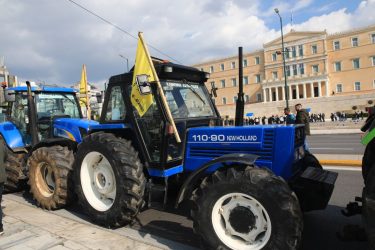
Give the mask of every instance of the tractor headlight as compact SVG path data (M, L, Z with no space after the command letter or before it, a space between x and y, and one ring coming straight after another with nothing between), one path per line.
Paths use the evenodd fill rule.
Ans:
M299 149L299 151L300 159L304 158L305 154L305 151L304 146L300 146Z
M297 161L303 158L304 158L305 154L304 146L299 146L301 147L296 148L294 153L294 157L295 161Z

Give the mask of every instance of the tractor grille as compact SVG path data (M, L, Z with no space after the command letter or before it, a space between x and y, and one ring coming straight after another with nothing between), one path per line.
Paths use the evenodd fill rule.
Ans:
M253 154L259 156L258 160L267 161L272 161L273 157L272 153L273 151L274 133L274 129L265 129L263 139L263 144L261 149L255 149L250 146L247 148L239 148L233 143L230 148L215 148L205 147L203 148L199 146L192 146L190 149L189 157L202 157L215 158L225 154L236 153Z

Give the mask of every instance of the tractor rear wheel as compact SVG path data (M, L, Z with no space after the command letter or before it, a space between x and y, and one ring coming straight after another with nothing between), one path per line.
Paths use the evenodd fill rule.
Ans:
M218 170L203 180L200 185L193 193L192 199L194 203L192 211L195 232L199 234L210 249L249 249L253 250L264 249L297 249L300 243L303 225L301 212L297 198L283 179L277 177L269 170L249 166L245 168L239 167Z
M19 191L25 188L26 184L27 177L25 175L23 171L24 169L24 158L25 154L23 153L13 153L5 144L4 140L1 137L0 142L1 143L2 143L5 151L4 160L6 175L6 180L4 184L4 191L7 192L14 192Z
M87 136L79 146L77 151L74 169L75 169L75 175L76 191L78 196L78 200L84 211L92 218L94 222L109 227L119 227L131 223L139 212L143 203L143 199L146 183L142 164L135 149L132 147L131 142L117 137L114 134L98 132Z
M366 184L363 190L362 199L363 203L362 214L363 220L363 224L364 224L367 236L370 247L370 249L375 249L375 168L370 168L366 176Z
M73 152L66 147L58 146L53 146L48 148L46 147L39 148L33 152L28 161L29 173L29 181L30 191L39 206L48 210L61 208L69 204L73 195L72 188L71 177L72 167L74 159Z

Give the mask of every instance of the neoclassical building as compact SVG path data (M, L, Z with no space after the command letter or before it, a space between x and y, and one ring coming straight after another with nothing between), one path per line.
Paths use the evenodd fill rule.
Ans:
M314 113L327 113L339 111L353 112L353 108L364 110L370 100L375 100L375 25L339 33L329 34L325 31L316 32L298 31L292 30L284 36L286 66L285 70L287 78L287 90L285 86L285 82L282 55L281 37L267 43L263 45L263 49L245 54L243 62L244 70L245 111L252 112L257 116L276 114L281 114L286 104L285 97L288 92L290 106L300 102ZM222 115L234 116L234 112L238 89L238 55L193 65L200 69L211 73L211 77L206 84L209 89L213 82L218 89L215 101Z

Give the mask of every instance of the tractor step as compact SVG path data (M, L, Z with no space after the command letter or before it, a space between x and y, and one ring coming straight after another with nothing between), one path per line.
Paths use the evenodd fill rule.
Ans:
M166 178L164 184L157 184L152 182L152 178L147 182L148 200L147 204L148 208L151 208L159 210L164 210L167 202L168 188L168 183Z

